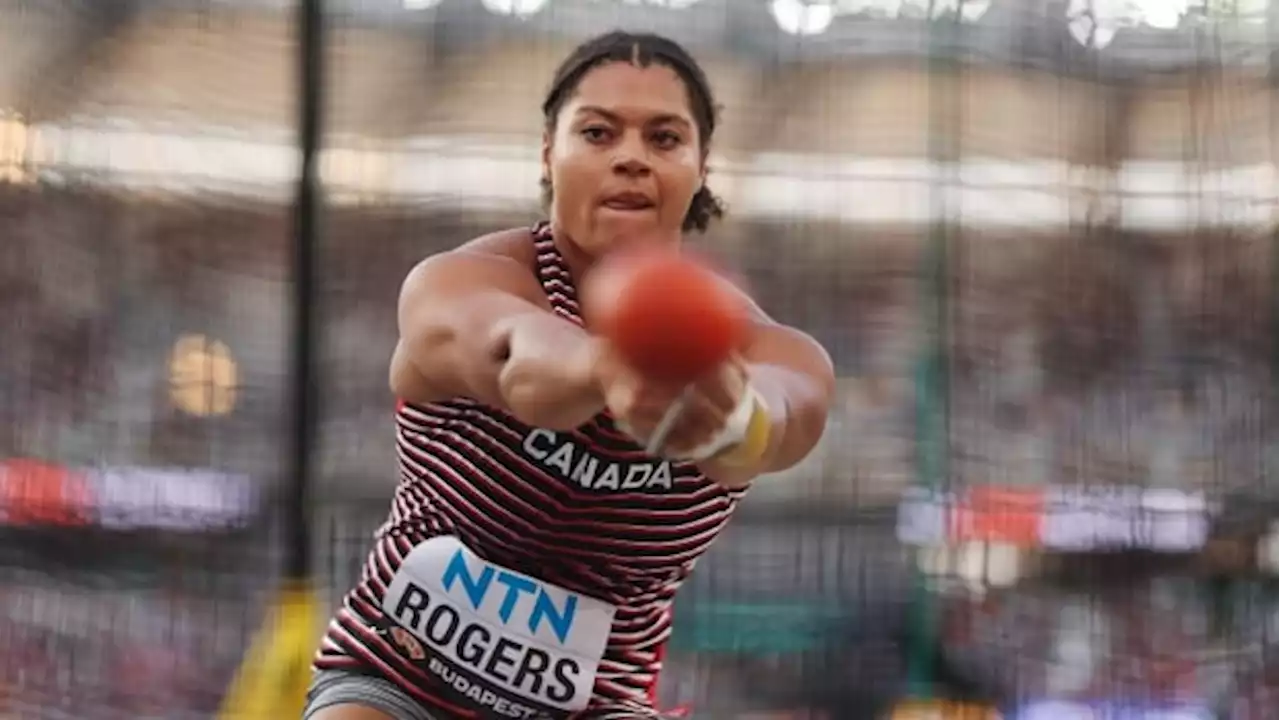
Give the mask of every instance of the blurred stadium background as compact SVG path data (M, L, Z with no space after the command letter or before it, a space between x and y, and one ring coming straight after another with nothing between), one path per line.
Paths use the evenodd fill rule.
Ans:
M539 103L554 64L581 38L614 27L655 29L688 44L706 65L725 107L712 184L730 202L733 217L703 242L746 274L767 310L816 334L833 352L841 374L840 404L817 454L787 476L764 480L684 591L663 700L707 718L822 713L831 718L942 717L985 706L1011 717L1078 717L1109 702L1183 718L1276 718L1277 95L1276 0L328 0L319 288L320 425L311 502L317 587L330 603L351 583L395 481L386 377L397 285L414 260L485 231L537 218ZM0 0L0 716L6 718L211 718L278 583L287 470L291 204L297 161L294 9L280 0Z

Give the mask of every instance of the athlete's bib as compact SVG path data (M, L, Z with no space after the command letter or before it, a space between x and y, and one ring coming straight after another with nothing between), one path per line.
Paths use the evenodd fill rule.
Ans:
M509 717L559 716L585 708L591 697L598 667L606 646L616 609L608 604L481 559L454 536L431 538L412 549L395 575L383 599L382 609L399 626L391 629L392 637L400 647L483 713ZM413 640L426 644L426 653Z

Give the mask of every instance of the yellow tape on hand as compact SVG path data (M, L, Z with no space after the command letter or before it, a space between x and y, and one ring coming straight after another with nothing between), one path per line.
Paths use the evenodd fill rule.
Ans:
M750 466L760 461L768 449L772 432L772 419L769 410L762 397L753 389L748 389L752 402L750 418L741 441L712 457L714 461L730 467L741 467Z

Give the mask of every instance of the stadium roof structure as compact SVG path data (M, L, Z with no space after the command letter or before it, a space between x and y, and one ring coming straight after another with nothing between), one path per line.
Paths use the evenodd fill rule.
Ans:
M940 176L932 159L940 109L966 163L949 169L958 188L1001 187L963 204L969 220L1013 224L1064 222L1097 184L1091 168L1114 167L1130 221L1163 226L1202 217L1224 224L1267 222L1275 212L1275 38L1261 31L1274 26L1275 0L1123 0L1128 13L1099 13L1103 0L931 0L837 0L804 4L808 12L831 11L822 32L788 33L772 0L406 0L325 0L330 10L325 176L332 188L382 197L471 197L481 205L536 205L539 98L556 62L584 35L619 26L663 31L691 44L712 77L726 116L713 161L722 193L764 214L848 218L850 193L867 199L860 212L895 207L887 220L932 218L928 199L911 190ZM168 183L176 189L245 185L244 192L284 191L293 172L294 67L292 3L281 0L0 0L0 176L104 178L139 187ZM1119 27L1102 48L1082 45L1068 12L1091 9L1099 22ZM933 79L958 67L956 91L940 104ZM1215 191L1227 205L1190 209L1188 192L1207 198ZM1216 6L1229 2L1244 10L1233 16ZM1153 2L1179 11L1152 16Z
M809 61L848 57L903 57L940 55L1098 77L1118 77L1218 63L1276 66L1277 0L329 0L326 5L333 20L348 25L421 28L441 45L484 43L508 34L585 36L612 27L650 29L706 49L778 62ZM219 10L287 11L295 4L286 0L58 0L36 3L25 0L0 0L0 16L41 14L57 19L58 31L46 51L54 82L43 71L27 79L44 87L69 85L67 76L88 59L97 44L143 14L171 9L215 13Z

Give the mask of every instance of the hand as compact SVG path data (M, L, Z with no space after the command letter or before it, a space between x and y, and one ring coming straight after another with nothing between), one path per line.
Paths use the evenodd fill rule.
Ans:
M554 430L565 430L579 427L604 410L603 388L597 381L596 370L603 342L588 335L580 327L547 313L531 313L514 319L508 334L507 353L498 376L498 390L505 405L518 418L531 425Z
M688 458L692 452L715 438L724 429L728 417L738 405L748 385L746 364L738 357L734 357L706 376L686 385L659 382L642 377L627 365L613 352L606 348L596 357L596 376L604 395L606 405L618 426L642 444L647 444L672 406L683 399L683 407L658 451L661 456L677 459Z

